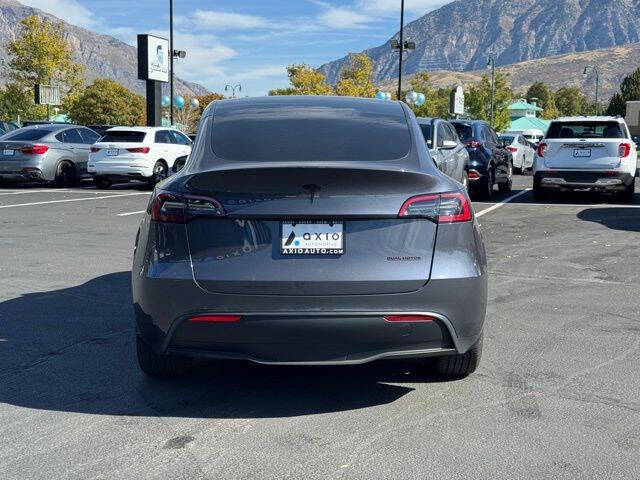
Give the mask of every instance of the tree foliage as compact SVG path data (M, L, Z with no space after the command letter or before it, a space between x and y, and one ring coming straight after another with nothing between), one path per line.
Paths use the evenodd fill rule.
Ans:
M42 120L46 119L46 106L35 105L34 100L33 90L16 83L9 83L0 90L0 119L7 121L14 121L27 119L32 120Z
M540 117L547 119L552 119L558 117L558 109L556 106L553 92L543 82L539 81L532 84L527 91L526 96L527 101L531 103L535 101L537 105L543 109Z
M130 126L144 124L145 120L145 101L142 96L133 92L111 79L96 79L92 85L87 87L69 103L67 111L72 122L80 124L91 124L124 125Z
M620 88L620 93L613 96L607 108L607 114L612 115L617 115L626 116L626 102L631 101L636 101L640 100L640 67L623 79Z
M412 105L411 107L417 117L428 117L451 118L449 108L450 94L451 90L447 88L442 88L434 89L431 87L430 76L427 72L421 72L412 77L409 84L410 90L424 94L426 98L425 102L422 106ZM405 91L402 96L407 95Z
M376 93L376 89L373 83L372 62L370 58L364 53L355 54L350 53L348 64L342 68L335 90L336 94L341 96L364 97L374 97Z
M491 80L487 75L483 75L481 81L470 86L465 95L465 106L472 118L490 121L491 87ZM508 82L508 77L501 72L497 71L495 76L494 117L493 127L497 131L502 131L509 127L510 121L509 114L507 109L512 99L513 95Z
M313 68L305 64L294 64L287 67L287 72L291 86L286 88L273 90L269 91L269 95L329 95L333 93L331 87L327 85L325 76L321 73Z
M554 94L555 104L557 108L559 116L571 116L582 115L588 113L586 110L588 102L585 96L579 88L575 87L560 87Z

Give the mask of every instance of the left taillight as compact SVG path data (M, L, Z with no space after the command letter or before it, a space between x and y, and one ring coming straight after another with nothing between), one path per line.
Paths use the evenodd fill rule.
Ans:
M459 192L449 192L449 193L414 196L405 201L397 216L401 218L427 218L437 223L455 223L471 221L473 217L471 206L467 196Z
M90 152L92 153L96 153L100 151L102 149L99 147L90 147Z
M49 147L45 145L41 145L35 144L36 145L32 145L24 147L20 149L21 153L26 154L36 154L34 155L44 154L48 151Z
M507 147L508 148L506 149L512 153L516 153L517 151L517 147L516 147L511 146Z
M152 220L157 222L172 223L186 223L188 219L197 216L222 217L226 215L224 208L220 202L215 199L203 196L187 194L181 194L161 191L156 193L150 203L150 211Z

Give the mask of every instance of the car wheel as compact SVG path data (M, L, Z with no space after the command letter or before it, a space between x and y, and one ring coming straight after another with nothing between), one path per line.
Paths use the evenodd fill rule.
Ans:
M96 179L98 178L94 179L94 182L97 188L104 189L108 189L112 186L112 182L108 180L102 179Z
M498 185L499 191L503 193L507 193L512 191L513 169L512 165L510 162L508 169L508 174L507 181Z
M520 167L513 166L513 173L518 174L523 174L525 169L525 161L523 156L522 161Z
M149 376L177 376L186 374L191 368L193 363L191 359L184 357L180 357L173 355L161 355L156 353L141 339L139 335L136 335L136 346L138 363L142 371Z
M158 183L167 178L168 174L168 170L166 164L161 161L157 161L154 165L153 170L153 174L151 178L148 183L152 186Z
M76 179L75 169L72 163L65 161L63 161L58 164L56 171L54 182L56 186L61 187L67 187L73 185Z
M433 372L439 375L457 377L462 377L474 373L478 366L481 358L483 342L483 336L464 354L457 354L445 356L435 357L432 361L431 365Z
M625 190L620 193L620 200L624 203L633 203L635 199L635 178L627 188L626 186Z
M492 197L494 193L494 170L492 166L493 165L489 165L486 175L484 177L482 192L482 196L487 199Z

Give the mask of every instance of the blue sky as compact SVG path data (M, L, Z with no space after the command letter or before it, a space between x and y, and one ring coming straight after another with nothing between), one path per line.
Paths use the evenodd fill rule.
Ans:
M174 0L174 14L175 48L187 50L187 58L176 63L176 74L188 80L198 82L213 91L221 92L226 84L241 84L245 95L264 95L271 88L283 87L288 84L285 67L290 64L303 62L315 66L342 57L348 53L379 45L385 41L399 29L399 0ZM53 14L68 22L101 33L112 35L130 44L135 44L136 33L151 33L168 36L168 0L20 0L25 3ZM448 2L444 0L406 0L406 23Z

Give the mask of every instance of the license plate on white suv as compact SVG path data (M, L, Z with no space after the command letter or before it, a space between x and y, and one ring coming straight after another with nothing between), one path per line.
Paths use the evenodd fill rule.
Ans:
M281 253L284 255L340 255L344 254L344 222L304 221L296 222L282 222L281 227Z
M119 149L107 149L106 152L107 156L117 156L119 152Z
M574 149L573 156L577 158L582 158L591 157L591 149Z

